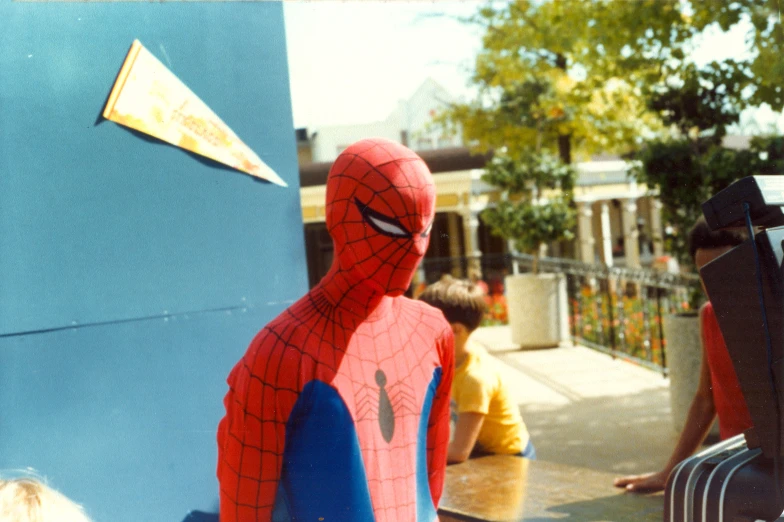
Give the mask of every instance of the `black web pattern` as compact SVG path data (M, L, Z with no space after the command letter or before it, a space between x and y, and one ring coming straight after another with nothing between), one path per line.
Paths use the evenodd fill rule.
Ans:
M260 331L229 377L230 390L224 401L227 413L219 429L219 475L221 491L221 521L270 520L283 462L287 420L304 386L313 379L329 384L339 392L355 422L376 520L413 520L416 516L416 462L417 436L423 400L436 368L442 368L443 374L428 421L427 456L431 493L435 502L440 497L448 441L449 389L452 372L451 330L439 311L406 298L383 298L378 289L404 292L401 282L415 269L429 223L423 222L423 209L411 207L425 188L415 177L416 160L390 156L389 161L371 166L362 154L344 158L338 174L330 174L328 193L340 195L330 202L329 231L341 246L331 271L320 284ZM412 237L387 237L366 224L355 198L380 214L395 219ZM394 431L384 434L379 412L384 392L394 415ZM344 172L360 168L361 175L350 177ZM337 260L349 258L351 266L341 267ZM377 375L380 370L384 376L384 387L380 386ZM361 277L352 269L361 264Z

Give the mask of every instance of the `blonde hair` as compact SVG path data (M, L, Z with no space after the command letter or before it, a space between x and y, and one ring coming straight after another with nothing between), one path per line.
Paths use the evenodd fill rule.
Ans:
M27 478L20 478L7 480L0 479L0 521L5 522L91 522L85 514L82 507L76 504L60 493L35 479Z

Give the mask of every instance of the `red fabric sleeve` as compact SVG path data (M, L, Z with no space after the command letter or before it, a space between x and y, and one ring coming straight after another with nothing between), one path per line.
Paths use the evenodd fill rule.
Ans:
M297 352L286 348L275 335L263 332L253 342L247 353L233 369L228 379L230 389L224 400L226 414L220 423L218 431L218 478L220 485L220 522L270 521L279 483L284 447L286 422L297 396L296 390L284 384L289 381L298 364Z
M429 418L427 440L428 466L428 475L431 494L434 506L438 506L443 490L449 440L449 420L451 392L451 388L454 372L454 338L450 327L446 327L438 347L440 353L442 376L433 403Z

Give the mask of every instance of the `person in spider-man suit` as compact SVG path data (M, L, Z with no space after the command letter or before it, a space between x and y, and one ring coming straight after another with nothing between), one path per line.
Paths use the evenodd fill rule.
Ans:
M350 146L335 160L327 179L327 226L334 242L335 260L328 274L316 287L261 330L228 377L229 391L224 400L226 413L218 428L220 500L220 521L434 521L444 479L449 432L449 393L453 371L453 332L440 311L402 296L427 248L434 215L435 189L430 172L420 157L402 145L382 139L368 139Z

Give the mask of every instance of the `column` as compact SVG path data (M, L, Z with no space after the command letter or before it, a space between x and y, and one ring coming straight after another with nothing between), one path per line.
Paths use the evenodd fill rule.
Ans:
M468 264L468 270L475 270L481 277L481 264L480 260L482 253L479 247L479 239L478 235L479 223L478 211L472 209L462 212L463 221L464 255L468 256L471 258Z
M579 251L580 260L585 263L595 263L595 256L594 252L595 240L593 236L593 228L592 219L593 217L592 202L577 202L578 218L578 229Z
M664 238L661 213L663 206L660 200L652 197L650 200L650 222L653 245L653 252L654 258L658 258L664 254Z
M600 205L601 209L601 215L600 213L601 223L602 247L602 259L605 265L609 267L613 266L612 247L612 240L609 210L609 206L607 201L602 201Z
M637 227L637 208L636 199L632 198L622 200L622 219L624 231L624 254L627 268L638 268L642 265L640 263L639 244L639 231Z

